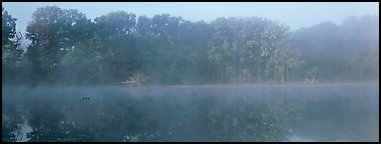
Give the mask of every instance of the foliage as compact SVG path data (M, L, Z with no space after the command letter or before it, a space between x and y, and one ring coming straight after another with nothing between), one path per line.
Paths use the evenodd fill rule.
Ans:
M307 79L343 81L357 81L378 79L378 54L379 48L378 17L372 16L365 16L360 18L350 17L339 26L331 22L326 22L307 28L291 31L290 27L277 21L264 18L253 17L239 18L218 18L208 23L202 21L194 22L185 20L181 17L174 17L167 14L156 15L151 18L146 16L140 16L122 11L111 12L96 18L92 21L76 9L62 9L56 6L45 6L37 9L33 14L32 20L27 27L26 38L32 42L27 48L25 53L21 50L20 41L22 35L15 33L16 21L3 7L2 45L3 75L5 83L54 84L116 84L124 81L135 74L140 73L151 78L151 84L178 84L239 83L284 83ZM314 66L318 67L320 72L310 68Z
M22 64L21 65L23 51L20 47L20 41L22 37L21 33L16 33L16 23L17 19L13 17L2 7L2 70L3 74L2 75L3 79L2 82L8 84L9 82L10 84L12 79L16 79L18 76L16 73L21 70Z
M76 42L85 41L87 37L92 37L91 33L92 31L90 24L90 20L87 19L84 14L75 10L63 10L55 6L48 6L43 8L38 8L33 14L31 23L28 25L26 37L31 40L31 44L28 48L26 54L29 60L32 64L33 72L36 76L36 81L49 82L49 83L56 82L63 75L61 74L62 68L61 61L65 54L73 49Z

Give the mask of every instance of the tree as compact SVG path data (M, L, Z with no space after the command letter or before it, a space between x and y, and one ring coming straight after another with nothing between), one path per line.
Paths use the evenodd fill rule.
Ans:
M61 62L64 67L65 71L65 76L66 81L72 84L86 84L101 83L105 81L109 78L105 73L106 68L105 67L105 60L104 56L105 50L104 45L98 38L93 38L86 41L76 43L75 49L69 52L62 58Z
M314 66L310 68L305 71L306 75L307 81L314 82L315 82L316 78L319 68L315 66Z
M218 65L220 65L221 83L225 75L231 78L234 78L229 80L242 81L242 79L249 79L253 72L256 71L258 76L257 80L260 82L262 78L284 81L285 65L288 66L284 63L287 59L290 66L293 61L295 67L298 55L291 52L292 50L296 52L295 48L290 48L291 39L291 35L287 26L283 25L278 22L260 18L253 17L251 18L242 18L238 19L234 18L226 19L222 18L216 20L211 23L214 29L210 44L209 58ZM225 71L229 73L224 74ZM278 77L283 77L282 79Z
M16 37L16 21L17 19L12 17L2 6L2 52L3 56L1 57L4 57L4 52L5 54L6 50L11 49L12 42L15 42L11 40Z
M232 58L234 53L232 52L233 30L229 27L228 20L224 18L219 18L211 22L211 27L212 25L213 31L211 36L211 40L209 43L209 47L208 55L209 59L219 66L220 78L220 82L224 84L224 72L226 68L227 67L231 65L231 59L229 58Z
M182 75L183 81L191 83L204 83L213 79L209 76L212 72L210 64L207 53L208 49L207 45L209 41L211 34L211 29L209 25L204 21L192 22L188 21L184 21L184 22L180 24L180 29L178 39L178 44L181 49L182 60L183 59L187 65L183 65L182 71Z
M378 33L379 27L378 16L366 16L359 18L352 16L345 19L341 25L337 25L331 22L325 22L311 27L298 30L293 34L295 46L301 50L301 57L307 62L300 71L306 70L312 66L317 66L320 70L318 74L319 79L333 81L331 80L342 81L355 80L359 81L366 80L375 80L378 76L378 63L379 31Z
M35 82L40 81L50 82L57 81L61 72L61 65L60 61L65 54L73 49L76 42L85 40L88 37L92 37L91 32L93 31L91 25L91 21L87 19L85 15L81 13L76 10L64 10L55 6L47 6L45 7L39 8L33 13L32 20L29 24L27 28L27 33L26 35L27 39L31 40L31 44L28 48L27 52L27 56L32 65L33 73L37 74L34 78Z
M20 70L23 51L20 47L20 41L22 37L22 33L16 33L16 23L17 19L12 17L3 7L2 10L2 62L3 82L6 82L15 81L15 79L18 75L17 74Z
M341 34L345 41L344 45L348 50L346 59L349 63L350 71L354 72L351 77L354 79L365 80L369 80L377 77L378 70L377 65L379 54L378 56L379 44L379 20L378 16L364 16L359 18L352 16L345 19L340 27Z
M198 48L194 47L197 38L191 36L196 36L188 31L193 29L193 23L188 21L184 21L181 17L172 17L166 13L161 15L156 15L152 18L148 18L144 16L138 17L137 29L137 33L136 35L150 43L145 52L149 59L150 71L148 75L152 76L154 82L170 84L173 83L186 83L195 79L190 76L195 74L192 68L194 68L196 64L195 51L202 48L202 46L197 44ZM199 33L202 35L202 32ZM202 42L205 43L205 40Z
M98 36L103 38L104 39L111 39L124 37L130 35L135 31L136 19L136 15L132 13L128 13L123 11L115 11L117 12L112 12L102 16L98 17L94 20L97 25L97 32Z
M24 58L23 52L20 48L20 42L22 35L15 32L16 19L3 9L3 31L2 48L3 72L7 73L7 78L11 79L16 71L30 74L28 78L36 83L40 82L53 83L63 82L80 83L120 83L136 76L151 77L153 83L163 84L238 83L259 82L278 82L283 83L293 80L301 80L305 78L305 71L309 71L309 78L324 80L371 80L378 79L378 53L379 49L378 16L349 17L340 26L328 21L308 28L304 28L291 32L289 27L277 21L258 17L236 18L219 18L209 23L201 21L193 22L166 14L156 15L152 17L140 16L122 11L117 11L95 18L93 22L82 13L74 9L64 10L53 5L36 9L27 28L26 38L32 42L28 47ZM314 66L320 69L316 74L310 68Z
M94 19L97 27L97 36L100 38L101 42L104 46L104 52L101 56L104 58L103 69L106 73L110 82L120 82L126 80L133 75L143 68L142 50L139 47L141 43L136 34L137 29L136 24L136 15L132 13L128 13L123 11L115 11Z
M308 64L302 69L306 70L312 66L317 66L321 70L319 74L319 79L325 79L336 80L342 76L348 69L345 61L348 54L345 53L348 52L342 44L344 43L343 38L340 34L338 26L331 22L325 22L308 28L299 30L294 33L295 43L296 47L301 49L301 53L302 59L306 60Z

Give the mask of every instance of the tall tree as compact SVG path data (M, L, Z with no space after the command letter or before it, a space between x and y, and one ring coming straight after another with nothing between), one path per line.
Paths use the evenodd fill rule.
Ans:
M105 60L104 67L105 71L107 71L108 75L114 77L109 77L110 82L115 81L113 82L119 81L126 80L140 69L142 64L140 57L141 56L141 52L137 45L135 39L134 34L136 30L136 15L132 13L128 13L123 11L115 11L102 16L95 19L95 23L97 28L97 35L100 39L105 48L104 52L102 56Z
M335 80L339 81L356 80L375 80L378 76L378 63L379 31L378 33L379 27L378 16L366 16L359 18L352 16L345 19L341 25L337 25L331 22L325 22L311 27L298 30L293 34L296 46L301 49L301 55L306 61L306 63L300 71L308 69L312 66L316 66L319 70L316 77L317 79L330 81ZM298 74L301 76L305 74Z
M233 37L232 39L233 33L234 31L229 27L228 20L224 18L219 18L211 22L211 25L213 29L211 40L209 43L210 49L208 53L208 55L209 59L213 61L214 63L218 65L219 69L220 77L220 82L224 84L224 73L227 66L231 65L231 61L228 60L232 57L233 52L232 51L232 45Z
M79 12L76 10L64 10L55 6L47 6L45 7L39 8L34 12L32 16L32 20L29 24L27 28L27 32L26 36L31 42L30 46L28 47L27 54L29 61L32 63L33 73L38 74L34 77L36 81L57 81L61 72L61 64L60 62L62 58L66 53L74 48L74 44L78 41L83 41L86 37L90 37L91 30L89 25L91 22L84 14Z
M17 19L13 17L2 7L2 69L3 82L7 82L11 80L16 78L15 73L20 66L20 64L22 57L23 50L19 48L20 44L20 41L22 37L21 33L16 33L16 23Z

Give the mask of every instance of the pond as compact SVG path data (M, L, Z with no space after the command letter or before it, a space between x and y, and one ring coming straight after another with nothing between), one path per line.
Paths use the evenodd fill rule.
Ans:
M136 87L113 86L63 87L11 88L7 87L2 89L2 141L142 141L379 141L379 87L377 82L376 84L347 84L283 85L240 85L218 86L158 86Z

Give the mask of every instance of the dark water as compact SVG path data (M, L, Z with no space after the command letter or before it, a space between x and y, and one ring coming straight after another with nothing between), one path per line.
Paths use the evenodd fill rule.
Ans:
M2 141L9 141L379 141L379 91L378 84L345 84L329 85L310 85L222 86L171 86L137 87L110 86L96 87L70 87L10 88L2 88Z

